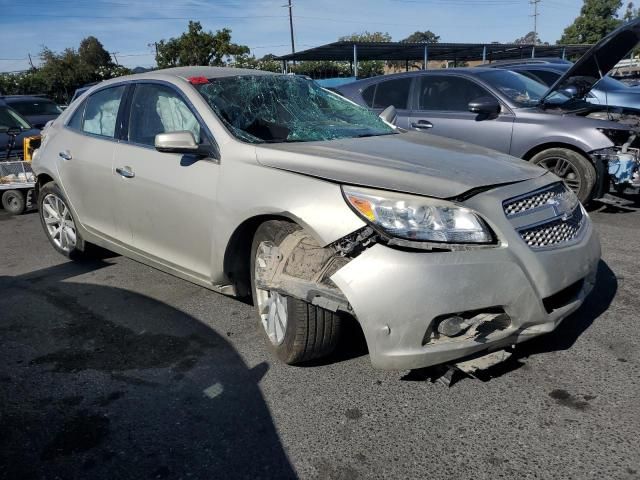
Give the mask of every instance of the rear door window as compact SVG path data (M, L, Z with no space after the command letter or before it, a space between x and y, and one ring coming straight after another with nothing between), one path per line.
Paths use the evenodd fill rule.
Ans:
M420 88L418 94L420 110L464 112L468 112L468 103L482 96L491 96L491 94L483 88L470 80L461 77L450 76L425 75L420 80Z
M110 138L114 138L116 129L116 124L120 105L125 89L125 85L108 88L99 91L93 94L87 99L86 103L82 130L87 133Z
M407 107L412 78L410 77L406 77L404 78L394 79L378 83L373 102L373 108L386 108L392 104L397 109L406 109Z
M168 87L154 84L138 84L134 91L129 119L129 125L128 140L133 143L151 146L155 146L155 136L162 133L182 131L190 131L198 144L201 139L201 130L199 121L188 106L176 91Z
M83 114L86 103L87 102L83 102L78 108L76 108L72 115L67 124L68 127L75 130L81 130L82 128Z

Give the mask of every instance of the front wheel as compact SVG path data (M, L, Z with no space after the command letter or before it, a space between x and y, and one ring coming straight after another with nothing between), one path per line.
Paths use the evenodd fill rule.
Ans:
M583 155L570 149L562 148L550 148L539 153L532 157L530 161L548 170L561 178L564 182L578 197L581 202L586 205L592 199L595 189L597 173L595 167L591 161Z
M283 221L269 221L262 224L257 230L252 244L251 259L251 273L253 300L258 313L260 329L265 335L268 344L275 355L287 364L295 364L327 356L335 349L340 331L340 316L335 313L282 293L256 287L256 277L261 269L270 268L273 262L279 262L281 258L279 247L286 237L300 228L295 224Z
M76 226L76 222L67 203L67 201L60 189L54 182L49 182L41 188L38 200L39 214L42 226L50 242L56 251L72 259L81 258L83 254L81 247L83 243Z

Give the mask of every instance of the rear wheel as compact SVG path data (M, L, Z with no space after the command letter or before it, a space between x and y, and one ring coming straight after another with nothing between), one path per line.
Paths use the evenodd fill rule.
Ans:
M6 190L2 195L2 205L5 210L9 213L13 215L18 215L22 214L25 210L26 204L24 195L22 191L18 190Z
M251 273L253 300L258 313L260 328L264 333L271 349L278 358L288 364L295 364L323 357L329 354L335 349L340 331L340 318L338 314L321 308L299 299L288 296L283 293L256 287L256 275L262 269L269 268L272 262L279 262L280 258L279 247L287 236L300 228L296 224L283 221L267 221L259 227L254 237L251 256Z
M570 149L562 148L550 148L539 153L531 158L531 162L540 166L550 171L562 179L565 183L578 197L583 204L587 204L592 199L597 175L595 167L591 161L583 155Z
M74 259L82 257L83 253L81 249L83 242L76 228L76 222L70 210L66 199L57 185L52 181L43 186L40 192L38 201L39 205L39 214L41 223L50 242L57 251L69 258Z

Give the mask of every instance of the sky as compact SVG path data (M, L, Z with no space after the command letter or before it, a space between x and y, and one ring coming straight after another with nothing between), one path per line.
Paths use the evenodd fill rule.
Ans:
M259 57L267 53L282 54L291 52L287 0L0 0L0 72L20 71L29 67L28 54L38 64L38 54L44 45L57 52L69 47L77 48L82 39L90 35L96 36L122 66L154 66L153 42L178 36L185 30L189 19L201 21L205 30L232 29L232 42L249 46L252 53ZM528 0L292 0L296 51L335 41L341 36L368 31L388 32L394 40L400 40L417 30L430 30L440 36L442 42L510 42L533 30L533 7ZM543 41L554 43L579 12L583 0L541 0L538 6L538 36Z

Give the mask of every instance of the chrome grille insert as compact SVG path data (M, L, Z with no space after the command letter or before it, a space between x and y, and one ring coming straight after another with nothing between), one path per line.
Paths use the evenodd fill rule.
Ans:
M508 218L514 217L545 206L549 204L552 200L565 194L567 190L563 183L559 182L542 189L517 197L507 200L503 204L504 212Z
M582 228L584 216L582 211L582 207L579 204L574 210L570 216L557 218L553 220L534 226L524 228L518 231L522 239L533 249L540 249L554 246L574 240L579 234Z

